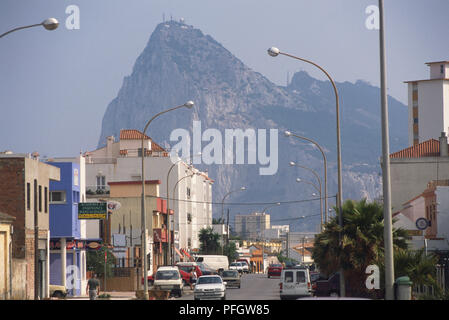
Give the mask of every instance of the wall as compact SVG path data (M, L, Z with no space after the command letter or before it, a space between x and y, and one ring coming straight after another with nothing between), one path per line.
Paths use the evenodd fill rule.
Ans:
M444 123L448 121L445 118L445 113L447 114L447 111L443 112L443 81L436 80L434 81L424 81L418 83L418 99L419 129L420 143L429 139L438 139L442 131L447 131L447 127Z
M427 183L432 180L445 180L449 179L449 157L428 157L424 158L404 159L390 159L391 171L391 194L392 208L393 212L402 209L403 204L421 194L427 187Z
M445 238L449 240L449 187L445 186L437 186L435 191L436 195L437 209L437 227L438 231L436 236L440 238Z
M9 223L2 223L0 220L0 300L5 299L9 297L10 285L10 258L11 260L10 253L10 232L11 228Z
M14 270L12 274L12 295L11 299L18 300L23 300L27 299L27 281L23 280L27 279L27 262L23 259L12 259L12 269Z

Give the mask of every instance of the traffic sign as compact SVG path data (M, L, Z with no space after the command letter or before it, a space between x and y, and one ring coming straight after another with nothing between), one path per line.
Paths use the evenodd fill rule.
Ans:
M429 227L429 221L427 219L423 218L418 218L416 221L416 227L420 230L424 230Z

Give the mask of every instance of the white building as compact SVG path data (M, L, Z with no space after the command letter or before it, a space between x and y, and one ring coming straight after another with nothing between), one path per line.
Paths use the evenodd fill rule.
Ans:
M430 79L411 81L407 81L408 85L409 130L409 145L416 145L430 139L437 139L441 132L449 133L449 61L439 61L426 63L430 68Z
M208 177L207 172L202 172L182 161L173 163L168 152L157 144L149 137L144 134L145 166L145 180L161 180L160 193L161 198L167 198L167 173L173 165L169 178L169 208L174 211L175 237L175 247L189 250L200 246L198 235L201 229L212 226L212 188L213 180ZM89 193L108 193L108 182L131 181L141 181L141 143L142 133L137 130L120 130L120 140L116 142L113 136L108 136L105 147L86 153L87 189ZM194 173L193 177L186 177ZM176 186L176 190L172 189Z
M263 238L267 240L278 239L285 236L289 231L289 225L271 225L271 228L269 229L264 230L263 234Z

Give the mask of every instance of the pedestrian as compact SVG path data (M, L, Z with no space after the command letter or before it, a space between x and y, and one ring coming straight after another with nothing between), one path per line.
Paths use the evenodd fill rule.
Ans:
M89 279L87 285L86 290L86 294L88 294L90 300L96 300L97 296L99 293L100 283L98 279L96 274L93 274L93 277Z
M193 287L197 280L197 275L195 269L196 268L191 268L190 276L189 280L190 289L193 290Z

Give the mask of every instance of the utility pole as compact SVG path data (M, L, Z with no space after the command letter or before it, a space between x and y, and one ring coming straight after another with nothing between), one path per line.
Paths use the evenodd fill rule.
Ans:
M37 300L40 298L40 278L39 280L40 275L39 246L39 233L38 210L38 199L37 190L38 186L36 178L34 179L34 236L34 278L35 276L34 283L34 299Z
M229 217L230 211L228 207L227 212L227 216L226 231L227 238L226 245L229 245Z
M394 300L394 269L392 224L391 201L390 168L389 149L388 105L387 94L386 63L386 52L385 45L384 22L384 0L379 0L379 36L380 40L381 92L381 109L382 131L382 167L383 195L384 201L383 205L384 215L384 235L385 257L385 300Z

